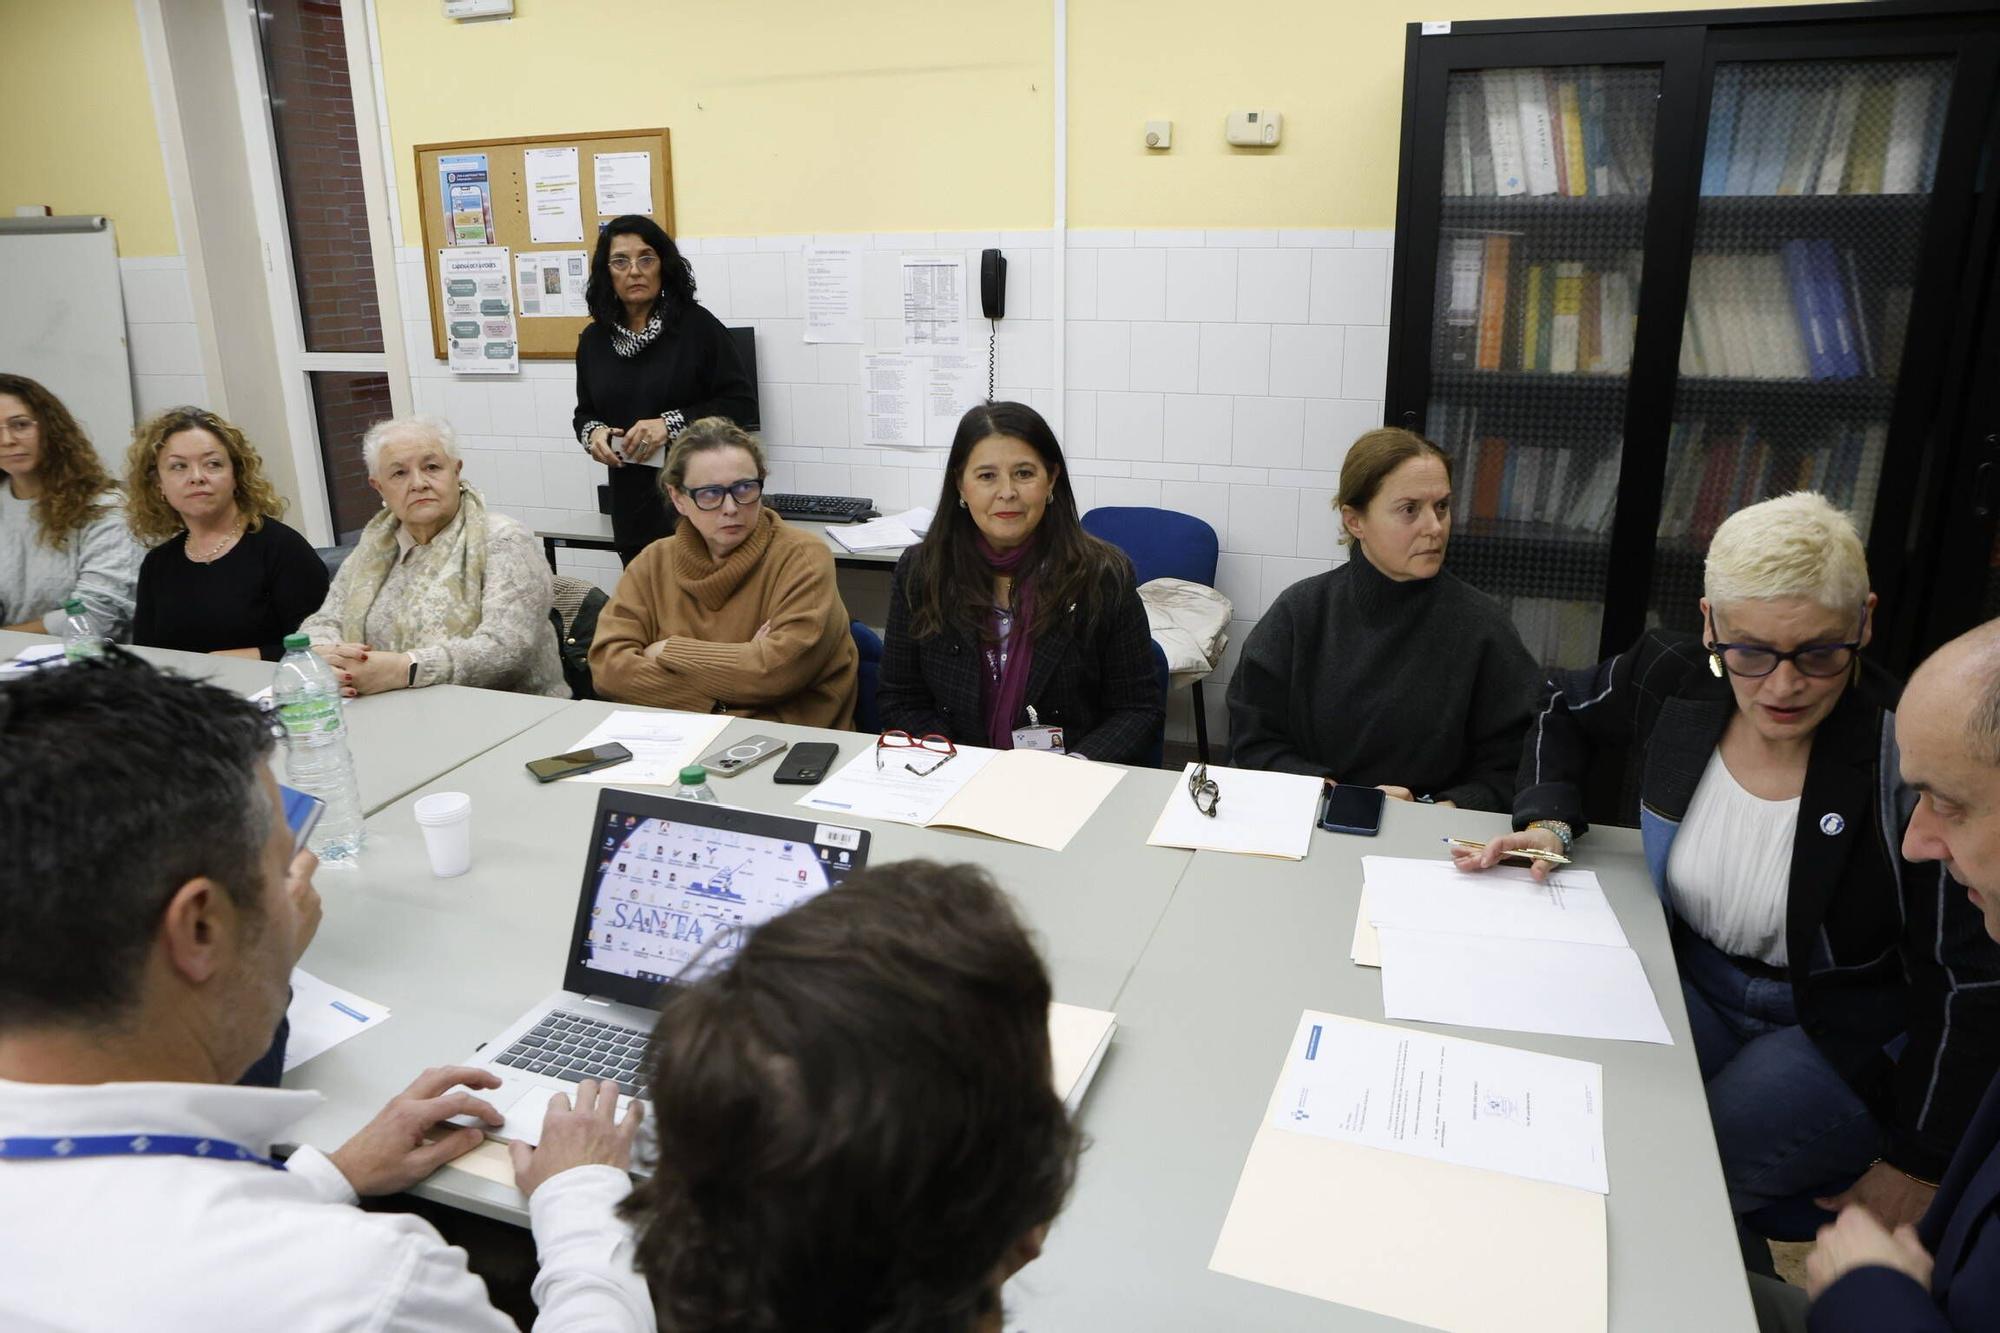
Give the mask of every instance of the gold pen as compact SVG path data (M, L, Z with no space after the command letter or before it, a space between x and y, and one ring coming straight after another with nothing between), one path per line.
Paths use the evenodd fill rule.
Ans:
M1536 848L1520 848L1506 850L1501 856L1544 862L1551 865L1569 865L1573 862L1565 855ZM1484 851L1488 845L1483 842L1454 837L1442 839L1452 848L1473 851Z

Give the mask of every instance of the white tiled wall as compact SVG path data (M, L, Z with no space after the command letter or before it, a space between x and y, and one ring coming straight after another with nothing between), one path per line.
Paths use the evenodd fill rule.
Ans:
M175 256L119 259L135 404L135 417L140 420L165 407L206 401L207 389L193 317L185 259ZM122 465L123 441L98 444L106 459Z
M1216 582L1234 603L1230 650L1207 689L1212 735L1226 734L1223 695L1243 639L1279 590L1340 560L1330 502L1348 443L1382 419L1392 232L1334 230L1139 230L1070 231L1066 279L1067 386L1062 437L1080 507L1150 504L1198 515L1215 528L1223 548ZM859 348L803 343L805 235L684 239L703 303L727 324L756 326L764 439L777 489L869 495L884 512L936 501L942 478L940 455L861 448ZM518 378L454 377L432 356L422 252L408 247L396 256L417 409L450 416L466 439L469 476L498 508L542 529L595 520L595 487L603 476L570 435L574 368L570 362L524 362ZM1053 236L1048 232L848 234L819 241L869 248L863 264L863 312L879 345L899 342L898 255L904 251L963 251L974 265L982 248L998 245L1009 254L1007 317L998 328L997 393L1050 410L1053 393ZM568 552L563 570L612 587L618 563L609 553ZM1170 701L1170 735L1192 734L1185 692Z

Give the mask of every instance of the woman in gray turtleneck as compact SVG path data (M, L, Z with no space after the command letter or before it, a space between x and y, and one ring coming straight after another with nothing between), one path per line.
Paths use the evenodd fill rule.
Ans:
M1228 693L1234 763L1241 767L1328 776L1344 783L1380 786L1392 796L1504 812L1511 809L1515 770L1542 676L1501 605L1442 569L1451 524L1449 459L1434 444L1405 429L1367 431L1350 448L1341 471L1338 509L1352 556L1341 566L1293 585L1281 593L1250 634Z

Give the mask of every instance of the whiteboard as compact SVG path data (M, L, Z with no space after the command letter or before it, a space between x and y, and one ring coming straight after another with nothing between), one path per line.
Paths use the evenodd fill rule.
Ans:
M117 474L134 428L134 402L115 234L108 219L72 217L0 219L0 303L7 313L0 321L0 371L25 375L42 383L67 406L92 440L107 468Z

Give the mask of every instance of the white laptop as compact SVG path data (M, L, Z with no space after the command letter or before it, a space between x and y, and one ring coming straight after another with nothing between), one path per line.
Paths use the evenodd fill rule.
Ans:
M621 1086L620 1113L633 1097L647 1098L647 1046L666 987L693 982L726 962L754 928L838 883L865 863L871 837L866 830L606 787L599 796L565 966L564 985L481 1046L466 1063L491 1069L504 1083L477 1093L507 1117L499 1130L478 1122L492 1137L538 1143L548 1100L586 1078L612 1079Z

